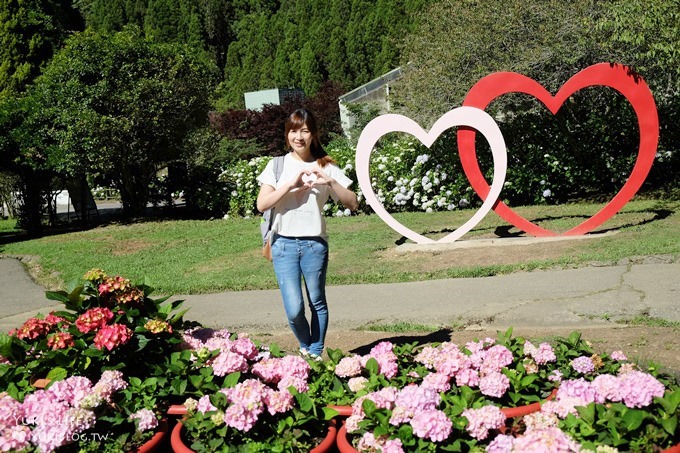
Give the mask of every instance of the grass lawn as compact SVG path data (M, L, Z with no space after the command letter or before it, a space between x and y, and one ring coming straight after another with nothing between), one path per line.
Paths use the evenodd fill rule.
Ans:
M271 264L260 256L259 218L254 219L148 221L126 224L113 224L88 230L8 243L0 246L0 252L5 256L23 257L37 281L48 288L63 287L67 282L80 279L87 270L95 267L139 281L144 279L160 293L185 295L233 290L270 289L277 287ZM635 200L593 233L611 232L616 234L593 234L593 239L564 241L523 246L473 248L434 252L396 253L397 246L405 240L374 215L328 219L331 255L328 278L329 285L407 281L456 277L477 277L523 270L581 266L593 262L611 263L626 257L643 255L680 254L680 201ZM516 207L518 213L546 228L556 231L565 231L601 209L603 204L579 204L553 206ZM432 238L441 237L465 222L474 211L466 210L444 213L398 213L394 217L413 230ZM498 238L497 234L520 234L496 214L490 212L479 225L460 240L467 241L483 238ZM0 233L7 234L13 228L10 220L0 223Z

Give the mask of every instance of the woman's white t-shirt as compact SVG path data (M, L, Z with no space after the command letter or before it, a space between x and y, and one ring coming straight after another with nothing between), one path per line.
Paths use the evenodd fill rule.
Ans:
M282 236L297 237L321 237L327 240L326 227L322 208L331 196L337 202L338 198L329 185L320 185L308 190L295 189L287 193L274 207L275 218L271 230ZM317 161L305 162L295 158L289 153L284 158L283 170L277 184L274 172L273 159L268 163L263 171L257 178L259 183L269 185L276 188L297 177L300 171L317 168L346 188L353 183L336 164L328 164L322 168L318 167Z

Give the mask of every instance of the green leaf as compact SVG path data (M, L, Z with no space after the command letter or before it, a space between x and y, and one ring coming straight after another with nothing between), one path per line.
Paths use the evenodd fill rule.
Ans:
M368 370L370 374L374 375L378 375L380 372L380 368L379 364L375 358L370 358L367 362L365 368Z
M324 420L330 420L338 416L339 412L336 410L326 406L322 408L324 416Z
M680 389L676 389L674 392L670 392L666 394L663 398L657 398L656 400L661 404L666 413L672 414L675 413L680 403Z
M145 336L141 335L137 335L138 344L137 351L138 352L143 350L147 345L150 341L150 339Z
M300 408L303 412L309 412L313 409L314 405L313 402L309 396L305 393L298 393L294 395L297 401Z
M638 410L629 410L623 414L622 418L626 427L629 431L633 431L640 427L645 417L645 412Z
M14 338L6 333L2 332L0 334L0 355L6 358L13 358L12 350L12 346L14 342Z
M69 294L64 291L46 291L45 295L48 300L52 300L60 302L67 304L70 302L69 295Z
M60 367L56 367L56 368L51 369L48 373L46 377L48 379L51 381L58 381L66 379L68 375L68 371L65 369Z
M235 372L226 376L223 383L223 388L231 388L236 386L241 376L241 372Z
M661 418L660 422L666 432L671 435L675 435L677 431L678 421L677 415L673 415L672 417L668 418Z

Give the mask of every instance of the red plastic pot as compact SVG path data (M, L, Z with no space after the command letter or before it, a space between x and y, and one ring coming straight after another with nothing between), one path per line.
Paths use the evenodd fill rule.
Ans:
M331 420L329 424L327 435L319 445L311 450L310 453L327 453L333 451L336 442L337 432L337 425L335 420ZM186 445L182 438L183 426L180 420L173 429L171 435L171 447L175 453L196 453Z
M160 448L165 440L165 438L168 433L169 429L167 420L163 419L159 422L156 432L151 439L142 445L137 449L137 453L148 453L161 452Z

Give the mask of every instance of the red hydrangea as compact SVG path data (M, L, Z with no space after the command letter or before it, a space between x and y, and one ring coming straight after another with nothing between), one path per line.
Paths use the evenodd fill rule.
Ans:
M117 295L116 298L117 302L122 305L138 304L142 302L144 297L144 293L138 288L133 288L128 291L123 292Z
M52 327L51 323L43 319L34 317L28 319L19 329L13 332L19 339L35 339L47 335L50 331Z
M47 346L54 350L59 349L64 349L69 347L74 346L74 341L73 337L70 333L66 332L58 332L54 334L47 337Z
M96 307L88 310L77 318L75 323L80 332L87 333L103 328L114 316L110 309L101 307Z
M94 344L97 349L101 349L105 348L110 351L120 345L127 343L132 336L132 331L126 326L122 324L113 324L102 327L95 336L94 340Z
M124 291L131 286L129 278L128 280L120 276L113 277L106 277L104 281L98 286L99 294L102 295L119 291Z

